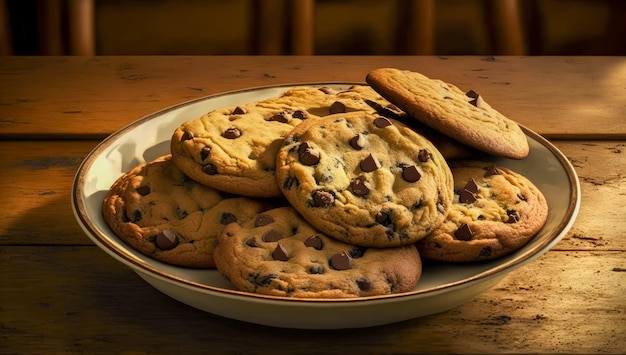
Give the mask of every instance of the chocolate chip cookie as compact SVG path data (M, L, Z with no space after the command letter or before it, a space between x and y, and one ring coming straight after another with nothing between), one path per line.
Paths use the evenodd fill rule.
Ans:
M277 179L284 195L294 208L299 211L308 222L327 235L347 243L369 247L391 247L414 243L439 226L445 218L453 197L453 182L451 173L446 161L432 143L408 127L397 121L371 113L360 111L333 115L306 122L297 127L286 137L277 157Z
M218 237L218 243L215 249L215 259L218 269L238 290L268 295L301 298L340 298L374 296L405 292L412 290L421 278L422 266L420 256L413 245L382 249L358 247L329 238L315 229L308 223L291 207L283 207L266 211L241 225L233 224L226 226Z
M374 111L365 100L385 105L389 103L368 86L355 85L345 90L335 90L328 87L313 87L307 86L291 88L281 95L256 102L251 102L232 107L216 109L196 119L184 123L174 131L171 142L171 152L175 163L191 178L205 185L224 191L252 197L274 197L282 195L275 178L275 157L284 137L296 126L305 120L336 113L363 110Z
M548 213L548 205L541 191L525 177L507 168L480 161L460 161L451 163L455 184L455 194L454 201L445 222L431 234L416 244L423 258L454 262L465 262L492 259L511 253L524 245L542 228L546 221Z
M102 212L105 221L117 236L139 252L158 260L175 265L198 268L214 268L213 251L217 234L226 225L233 222L243 222L269 207L263 200L228 196L214 189L201 185L190 179L172 162L170 154L147 163L138 165L119 178L111 187L103 202Z
M529 149L527 138L517 123L491 107L482 96L472 90L465 92L453 85L439 80L429 78L417 72L392 68L381 68L371 71L366 77L366 81L378 92L389 101L430 127L462 143L487 153L498 156L515 159L522 159L528 155Z

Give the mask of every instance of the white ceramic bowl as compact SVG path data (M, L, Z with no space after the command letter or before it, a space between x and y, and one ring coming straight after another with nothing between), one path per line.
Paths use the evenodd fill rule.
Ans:
M138 253L118 238L108 227L101 215L101 204L109 188L118 177L139 163L149 161L168 153L172 132L184 121L193 119L213 109L276 96L290 87L298 85L329 86L338 89L346 88L356 83L305 83L301 84L254 88L214 95L180 104L141 118L111 135L103 141L85 158L76 175L72 191L72 206L77 221L89 238L105 252L133 270L147 282L170 297L199 309L233 319L279 327L320 329L365 327L395 322L445 311L462 304L496 285L507 273L530 262L547 251L562 239L574 222L580 206L580 184L574 168L559 150L539 135L523 127L530 145L530 155L522 160L492 158L494 163L508 167L528 177L544 194L549 206L548 220L543 228L533 239L517 252L493 261L465 264L424 262L423 276L416 288L410 292L385 296L363 298L327 300L296 299L258 295L236 291L217 271L182 268L160 262Z

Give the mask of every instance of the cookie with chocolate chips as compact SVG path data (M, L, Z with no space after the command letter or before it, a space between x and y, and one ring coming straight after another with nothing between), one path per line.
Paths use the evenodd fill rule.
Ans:
M442 223L452 202L453 192L453 182L451 173L446 161L431 142L400 122L372 113L362 111L328 116L304 123L297 127L286 137L277 157L277 179L284 195L294 208L300 212L307 221L327 235L347 243L369 247L390 247L412 244L428 234Z
M172 162L170 154L149 162L138 165L116 180L103 201L102 212L105 221L117 236L139 252L158 260L175 265L198 268L214 268L213 251L217 235L225 225L234 222L243 222L269 207L263 200L229 196L191 180Z
M358 247L328 237L318 231L303 219L291 206L264 211L242 225L234 224L227 225L218 237L218 243L215 249L215 259L218 270L240 291L276 296L299 298L343 298L385 295L410 291L415 287L421 277L422 267L420 256L413 245L382 249Z
M527 138L517 123L502 114L490 106L479 94L472 90L464 92L454 85L438 80L429 78L417 72L392 68L378 68L367 74L366 81L381 95L413 117L436 130L466 145L487 153L498 156L515 159L522 159L528 155L529 149Z
M180 125L173 134L171 142L171 152L175 163L191 178L205 185L224 191L252 197L276 197L281 195L275 176L275 157L284 137L296 126L307 119L337 113L359 110L374 110L365 100L376 102L383 106L389 103L368 86L355 85L344 90L335 90L328 87L293 87L279 96L255 102L249 102L233 107L220 108Z
M454 262L466 262L493 259L512 253L528 242L546 223L548 212L548 205L541 191L525 177L507 168L480 161L459 161L451 163L455 187L454 201L446 220L439 228L416 244L423 258Z

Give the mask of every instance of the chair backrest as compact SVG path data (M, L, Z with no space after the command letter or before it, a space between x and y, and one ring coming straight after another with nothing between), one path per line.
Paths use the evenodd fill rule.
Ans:
M251 0L251 9L253 22L254 54L277 55L283 54L304 55L315 55L315 20L324 21L316 17L316 0ZM39 52L45 55L96 55L95 8L94 0L39 0L38 4L39 30ZM397 54L430 55L435 54L436 24L436 14L445 3L434 0L397 0L397 17L402 25L393 30L398 43ZM485 33L492 36L499 54L520 55L526 54L527 48L520 11L520 0L484 0L485 12L490 14L490 20L485 23L486 28ZM11 54L11 41L8 12L5 0L0 0L0 53Z

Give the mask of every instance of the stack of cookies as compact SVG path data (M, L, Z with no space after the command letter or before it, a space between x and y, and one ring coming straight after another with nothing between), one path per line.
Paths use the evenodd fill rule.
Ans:
M422 275L422 258L450 262L473 262L497 258L519 249L541 229L547 218L548 206L541 192L525 176L485 161L486 155L523 160L530 148L521 127L491 107L474 91L463 92L453 85L413 72L391 68L372 70L366 77L367 85L356 85L344 90L310 86L292 87L277 97L218 109L180 125L172 135L170 154L131 169L114 183L103 202L103 217L117 236L140 252L158 260L183 267L216 268L238 290L276 296L307 298L340 298L373 296L412 291Z

